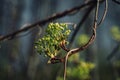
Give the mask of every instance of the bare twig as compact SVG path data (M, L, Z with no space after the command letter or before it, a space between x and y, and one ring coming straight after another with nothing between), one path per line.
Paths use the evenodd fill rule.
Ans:
M111 0L114 2L118 4L120 4L120 1L115 0Z
M105 7L104 12L102 18L98 24L98 26L103 22L106 16L108 8L108 0L105 0Z
M81 27L82 25L85 21L93 9L94 7L94 5L93 5L89 8L88 8L87 12L85 14L82 19L77 26L73 34L72 35L72 36L70 40L70 42L71 46L77 33Z
M95 11L95 15L93 27L93 33L88 42L89 43L87 43L79 48L77 48L68 55L71 56L71 55L76 53L77 52L81 51L85 49L95 40L96 34L97 22L98 18L98 14L99 4L99 0L97 0L97 6Z
M69 48L68 50L67 47L65 45L66 41L64 40L60 42L60 47L64 50L68 52L69 52Z
M111 60L111 58L113 58L119 50L120 46L120 43L118 43L111 52L107 57L107 60Z
M71 50L70 50L65 57L64 66L64 80L66 80L66 74L67 62L69 54L73 51Z
M3 40L7 39L6 40L13 38L18 34L22 32L26 31L37 26L37 25L41 25L39 26L46 24L48 22L50 22L57 19L65 16L75 11L77 11L89 6L95 3L97 1L91 1L89 2L84 4L80 6L75 7L71 9L67 10L63 12L52 15L52 16L40 21L34 23L30 25L25 27L26 28L21 29L9 34L4 36L0 36L0 41ZM101 0L101 2L102 2L102 1Z
M70 50L66 55L64 59L65 59L64 62L64 80L66 80L66 70L68 57L73 54L75 54L75 53L85 49L95 40L96 36L96 32L97 24L98 16L99 4L99 0L97 0L97 6L95 12L94 22L93 29L93 34L88 42L88 43L83 46L82 47Z

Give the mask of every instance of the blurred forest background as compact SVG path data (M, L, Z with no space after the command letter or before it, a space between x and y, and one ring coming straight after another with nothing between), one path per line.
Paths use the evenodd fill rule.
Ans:
M108 8L108 12L104 22L103 22L97 30L97 36L95 42L85 50L79 54L72 56L69 60L68 68L67 69L67 79L70 80L120 80L120 48L120 5L115 4L115 3L110 0L108 0L109 7ZM0 43L0 80L62 80L63 74L63 65L62 63L56 64L47 64L47 59L44 57L38 54L34 49L34 44L35 40L38 35L40 28L35 28L31 30L20 34L15 38L10 40L2 41ZM28 25L40 20L47 18L47 17L52 15L52 14L61 12L65 10L82 4L85 3L85 0L0 0L0 35L5 35L25 27L25 25ZM78 34L77 34L72 47L78 47L80 43L78 43L84 41L84 39L81 39L81 36L86 39L86 36L91 34L90 27L92 24L93 17L93 13L92 12L85 22L81 27ZM78 24L87 9L86 9L79 12L74 15L72 14L62 18L58 19L54 22L63 22ZM104 4L100 4L99 16L103 13ZM41 38L44 33L45 32L41 32L39 38L40 36ZM43 27L46 28L46 25Z

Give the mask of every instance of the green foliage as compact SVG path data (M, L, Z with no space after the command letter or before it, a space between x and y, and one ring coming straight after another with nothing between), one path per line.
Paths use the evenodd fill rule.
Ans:
M78 37L78 41L77 41L79 45L83 45L87 43L89 39L89 36L85 34L83 34Z
M115 80L120 80L120 76L118 74L120 74L119 69L120 71L120 60L115 61L113 63L113 67L115 71L115 74L117 74L116 77L118 78Z
M47 28L45 32L46 32L46 33L43 38L41 38L36 42L35 43L35 47L38 53L41 54L45 55L46 56L52 58L57 55L60 50L60 46L59 45L61 41L66 40L67 43L67 39L71 31L70 30L67 25L68 24L62 23L58 24L60 23L50 23Z
M75 54L70 57L69 58L69 62L73 62L81 60L79 58L79 53L77 53Z
M83 61L79 61L81 62L75 67L69 68L71 67L67 67L67 76L68 78L66 79L71 80L90 80L91 79L90 74L91 70L96 66L92 63L88 63ZM62 77L58 76L57 79L58 80L63 80Z
M59 76L58 76L56 80L63 80L63 78Z
M95 65L93 63L87 62L84 61L79 58L79 54L77 53L73 55L69 58L70 63L71 62L72 64L72 62L76 64L77 62L77 65L75 66L72 65L71 67L67 67L67 80L91 80L90 73L92 70L93 68L94 70ZM56 80L63 80L63 78L59 76L58 76Z
M119 27L115 26L114 25L111 29L111 31L113 39L117 40L115 41L120 41L120 31Z
M83 80L90 79L90 74L89 76L91 69L95 68L94 67L94 64L85 62L84 61L80 61L79 65L76 66L78 67L72 68L67 68L67 71L68 77L72 77L73 79L77 79L76 78L80 80Z
M119 68L120 68L120 61L118 60L119 61L115 61L113 64L114 67Z
M117 78L117 80L120 80L120 78Z

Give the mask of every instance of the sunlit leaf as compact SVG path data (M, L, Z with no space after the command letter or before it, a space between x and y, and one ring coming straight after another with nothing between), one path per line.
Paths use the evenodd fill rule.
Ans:
M79 61L79 53L77 53L73 55L69 58L69 61Z
M95 68L95 65L94 64L89 62L88 64L88 62L80 61L80 63L75 67L67 67L67 74L68 78L70 78L80 80L90 80L91 76L90 78L90 74L91 70Z
M79 45L83 45L87 43L89 39L89 36L85 34L83 34L78 37L78 41L77 41Z
M119 41L120 41L120 31L119 27L115 26L111 28L111 33L114 40Z

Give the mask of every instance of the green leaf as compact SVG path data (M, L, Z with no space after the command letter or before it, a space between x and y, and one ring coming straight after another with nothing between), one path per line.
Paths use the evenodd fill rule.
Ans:
M111 34L114 40L119 41L120 41L120 30L118 26L115 26L111 28Z
M77 41L79 45L83 45L87 43L89 39L89 36L85 34L83 34L78 37L78 41Z

